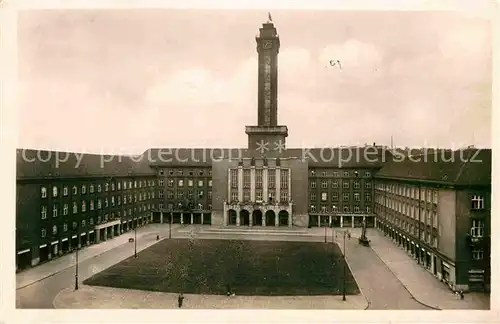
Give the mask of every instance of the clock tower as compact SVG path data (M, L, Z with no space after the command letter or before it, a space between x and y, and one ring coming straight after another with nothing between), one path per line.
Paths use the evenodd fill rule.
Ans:
M280 45L280 40L273 22L267 21L260 30L260 34L256 37L258 57L258 121L257 126L246 126L246 131L249 141L248 145L249 149L259 149L263 143L268 143L267 148L271 151L278 145L284 148L285 144L285 139L288 134L287 126L279 126L277 118L277 108L278 104L277 97L278 73L278 56Z

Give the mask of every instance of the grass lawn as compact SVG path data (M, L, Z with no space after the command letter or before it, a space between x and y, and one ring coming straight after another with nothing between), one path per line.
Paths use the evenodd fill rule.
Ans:
M344 265L341 252L337 245L330 243L290 242L242 240L210 240L166 239L139 253L137 258L131 257L85 280L83 284L165 292L204 294L226 294L228 284L237 295L261 295L265 296L288 295L340 295L342 291ZM346 294L358 294L359 290L347 266L346 271Z

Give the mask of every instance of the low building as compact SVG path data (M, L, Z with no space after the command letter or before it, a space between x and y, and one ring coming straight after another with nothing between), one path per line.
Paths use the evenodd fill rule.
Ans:
M444 150L430 154L390 160L375 176L375 210L377 223L376 227L393 239L395 243L414 257L416 262L425 268L439 280L446 282L453 290L489 290L490 280L491 214L491 150L483 149L468 149L456 151Z

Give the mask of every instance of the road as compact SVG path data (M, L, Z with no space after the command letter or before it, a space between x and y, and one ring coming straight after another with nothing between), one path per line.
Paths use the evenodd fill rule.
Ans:
M398 279L387 267L374 252L371 248L359 245L357 239L346 240L346 248L347 252L346 257L359 286L369 303L369 310L430 310L430 308L421 304L415 300Z
M16 291L16 307L32 309L36 308L41 309L46 309L53 308L53 301L57 294L62 290L69 287L74 287L75 281L75 265L26 287ZM92 258L79 263L79 283L95 274L93 273L99 272L133 255L134 251L134 244L129 243L117 247ZM157 233L151 233L143 236L137 243L137 247L138 251L155 242Z

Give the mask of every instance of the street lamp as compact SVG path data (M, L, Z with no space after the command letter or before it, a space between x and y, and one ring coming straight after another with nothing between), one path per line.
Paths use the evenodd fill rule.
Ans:
M347 232L343 231L343 256L344 260L343 265L343 295L342 300L345 301L346 301L346 262L347 264L346 256L345 239L346 233Z
M80 237L79 228L79 226L77 226L77 240L76 255L76 259L75 276L75 291L78 290L78 274L79 258L78 260L79 254L78 255L79 250L79 246L78 241Z
M169 239L171 239L171 229L173 218L173 214L171 211L169 214Z

